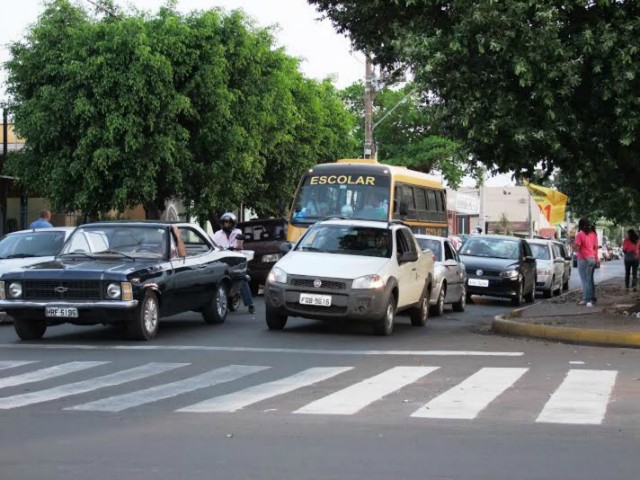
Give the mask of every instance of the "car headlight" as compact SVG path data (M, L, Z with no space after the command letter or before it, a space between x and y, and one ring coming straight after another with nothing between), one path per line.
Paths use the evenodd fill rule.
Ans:
M14 282L9 285L8 293L10 298L19 298L21 297L23 292L21 283L15 282Z
M546 276L550 275L550 270L548 269L537 269L537 274L542 276Z
M121 297L122 291L120 284L114 283L112 283L108 285L107 290L107 296L111 299L118 299Z
M277 267L273 267L270 272L267 279L269 283L278 283L287 284L287 275L285 271Z
M272 254L267 254L262 256L262 260L260 260L264 263L273 263L277 261L281 258L282 258L282 253L274 253Z
M352 289L379 289L384 288L385 284L385 279L379 275L375 274L373 275L368 275L357 278L353 281L352 285Z
M512 269L511 270L507 270L500 273L499 276L502 278L514 279L518 278L519 274L518 270Z

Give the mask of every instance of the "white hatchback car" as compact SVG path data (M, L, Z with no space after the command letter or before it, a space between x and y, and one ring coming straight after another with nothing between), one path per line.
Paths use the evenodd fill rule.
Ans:
M549 298L555 294L560 294L563 288L565 273L565 258L561 256L558 249L554 245L554 241L539 239L527 239L531 249L532 253L536 260L537 269L536 286L536 291L542 292L544 297Z
M39 263L52 260L61 250L66 240L75 229L75 227L54 227L50 228L33 229L14 232L6 235L0 241L0 274Z
M424 326L427 320L434 268L433 255L423 253L410 229L403 224L372 221L348 220L329 220L314 224L289 252L274 265L267 279L265 290L266 322L270 330L283 329L289 316L326 320L342 320L371 323L375 334L386 335L392 334L396 311L409 310L412 326Z

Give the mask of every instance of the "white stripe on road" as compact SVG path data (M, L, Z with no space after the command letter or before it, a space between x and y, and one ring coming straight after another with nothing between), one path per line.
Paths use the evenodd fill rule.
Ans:
M252 387L226 395L215 397L181 409L177 412L234 412L252 404L308 386L330 378L352 369L354 367L317 367L308 369L285 378Z
M411 415L412 417L427 418L458 419L473 419L495 399L518 380L528 369L524 368L483 368L453 388L436 397Z
M26 344L0 344L0 348L13 349L69 349L92 350L124 350L147 351L213 351L251 353L283 353L302 354L335 355L390 356L452 356L507 357L522 357L524 352L482 351L454 350L337 350L315 349L274 348L262 347L233 347L198 345L117 345L113 346L74 344Z
M604 418L611 393L616 380L617 371L597 370L570 370L565 379L546 404L536 421L540 423L579 424L601 424Z
M0 361L0 370L8 369L17 367L33 363L37 363L37 361Z
M71 362L47 368L40 369L32 372L0 379L0 389L24 384L42 381L91 368L111 362L103 361L91 361L89 362Z
M122 384L165 372L189 364L179 363L149 363L142 366L79 382L67 384L44 390L0 398L0 409L10 409L48 401L79 394L103 388Z
M380 374L346 388L309 404L294 412L301 414L315 414L348 415L356 413L373 402L405 386L438 369L440 367L394 367Z
M118 412L145 404L201 389L232 381L253 373L270 368L263 366L232 365L209 371L203 374L179 381L107 398L67 408L66 410L98 411L107 412Z

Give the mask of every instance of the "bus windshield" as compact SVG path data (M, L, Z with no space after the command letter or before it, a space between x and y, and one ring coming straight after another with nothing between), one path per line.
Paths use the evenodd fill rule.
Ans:
M385 221L389 219L390 185L390 180L388 176L378 175L340 174L342 175L309 175L305 177L298 192L292 217L292 223L313 223L324 218L341 217L365 220L380 220Z

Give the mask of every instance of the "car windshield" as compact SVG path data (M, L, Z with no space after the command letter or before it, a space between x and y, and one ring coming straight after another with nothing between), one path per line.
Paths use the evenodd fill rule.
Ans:
M286 224L278 222L271 222L257 223L253 222L249 224L239 224L238 227L242 232L245 237L245 242L257 242L280 241L286 240Z
M301 240L295 249L299 251L306 251L353 255L381 257L389 258L392 252L391 237L388 229L364 227L329 225L322 225L310 229Z
M35 231L33 232L15 233L4 237L0 242L0 258L4 259L11 258L21 258L47 256L54 256L58 254L64 244L65 238L65 231Z
M519 259L519 241L506 239L493 238L489 238L481 236L471 236L465 241L460 250L460 254L468 256L497 258L508 259Z
M417 240L423 250L430 249L433 253L438 261L442 258L441 253L441 243L439 240L423 238L417 238Z
M78 228L69 239L61 254L87 254L91 256L112 255L135 258L163 258L167 251L167 229L154 226L138 226L118 225L100 226L96 225Z
M550 254L548 246L546 245L530 243L531 250L533 255L536 259L545 260L550 260Z

